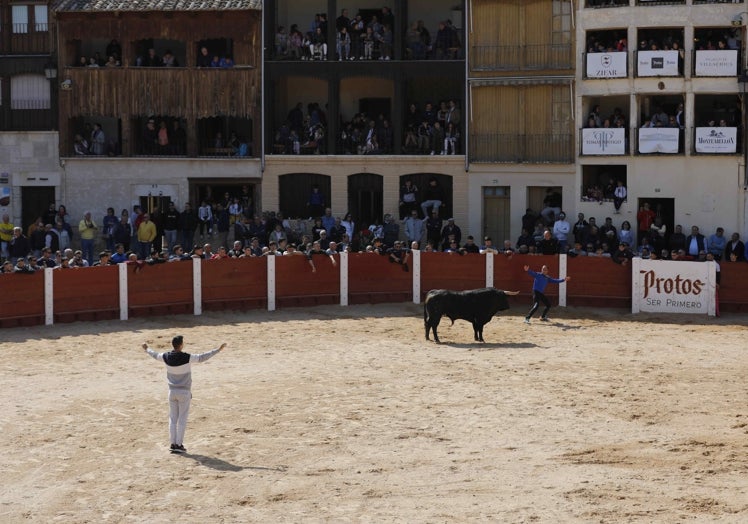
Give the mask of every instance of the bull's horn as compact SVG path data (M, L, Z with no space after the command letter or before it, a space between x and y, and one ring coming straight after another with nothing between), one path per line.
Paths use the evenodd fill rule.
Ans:
M505 291L503 292L507 295L514 296L519 294L521 292L517 291Z

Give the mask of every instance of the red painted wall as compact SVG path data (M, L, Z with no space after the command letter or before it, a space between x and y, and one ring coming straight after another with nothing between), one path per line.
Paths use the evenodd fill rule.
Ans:
M117 267L54 270L54 321L59 322L119 318L119 280ZM151 266L127 266L129 316L193 313L193 263L175 262ZM255 309L267 307L267 261L263 258L202 261L202 280L203 309ZM336 266L327 257L315 256L316 272L312 272L306 257L276 257L276 308L340 303L340 258L335 256ZM586 306L631 308L631 266L620 266L606 258L567 258L568 275L572 278L567 287L567 305ZM355 252L349 256L349 304L412 301L412 259L409 273L383 256ZM0 328L43 324L45 319L44 302L44 273L39 272L33 275L17 274L0 275L0 298L3 308L0 317ZM440 253L421 253L421 283L422 299L430 289L464 290L485 287L485 257L478 255L463 256ZM522 268L527 264L536 272L546 263L552 276L558 276L559 256L494 256L494 287L511 291L520 291L520 295L510 299L514 306L527 305L533 281ZM721 311L748 311L748 263L721 263L721 284L719 298ZM548 294L557 303L558 286L549 286Z

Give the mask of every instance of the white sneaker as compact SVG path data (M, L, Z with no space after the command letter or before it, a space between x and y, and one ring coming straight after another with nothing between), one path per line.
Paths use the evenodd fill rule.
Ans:
M526 324L530 324L530 319L526 318L524 320L525 325Z

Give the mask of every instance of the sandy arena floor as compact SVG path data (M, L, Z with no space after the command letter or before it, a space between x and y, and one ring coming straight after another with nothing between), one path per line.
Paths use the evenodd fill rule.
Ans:
M486 344L473 343L469 323L442 321L439 346L424 340L421 307L405 304L211 314L118 322L83 323L2 331L0 438L0 523L60 523L429 522L748 522L748 318L734 314L715 319L689 316L631 315L624 311L553 308L554 322L523 325L524 306L495 318L485 329ZM164 366L143 354L143 340L163 351L174 334L185 334L186 351L201 352L226 340L228 349L193 370L193 402L183 456L168 453L166 384Z

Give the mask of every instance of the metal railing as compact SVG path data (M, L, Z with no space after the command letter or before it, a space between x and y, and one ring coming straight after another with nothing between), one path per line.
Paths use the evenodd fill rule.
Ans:
M554 69L570 70L574 68L573 47L569 44L556 45L550 44L540 45L502 46L492 45L474 45L471 50L472 54L471 67L475 70L488 70L492 71L511 70L531 70Z
M637 0L636 3L637 6L653 6L674 5L685 5L687 0Z
M599 8L620 7L629 6L630 4L629 0L587 0L585 7L592 8Z
M477 163L484 162L511 163L560 163L569 164L574 162L574 156L573 135L534 135L474 134L469 138L470 150L470 160Z

